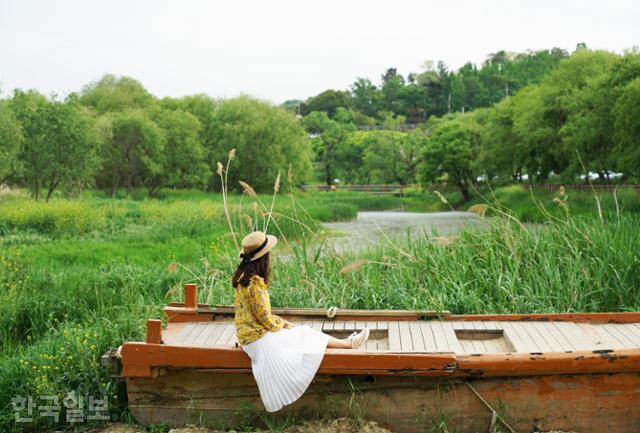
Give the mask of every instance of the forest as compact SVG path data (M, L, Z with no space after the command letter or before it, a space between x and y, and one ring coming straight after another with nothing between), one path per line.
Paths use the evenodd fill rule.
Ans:
M501 184L516 182L581 182L595 172L600 182L612 182L611 173L621 173L623 182L637 182L640 172L640 52L635 48L622 54L589 49L581 43L572 54L558 48L524 53L495 52L480 66L469 63L451 72L443 62L425 62L422 72L400 75L395 68L386 69L378 85L367 78L357 78L347 90L327 90L305 100L290 100L279 106L247 95L221 100L202 94L173 98L157 98L133 78L106 75L63 98L43 95L34 90L16 89L0 102L0 184L29 188L34 198L48 200L57 192L72 194L86 188L98 188L113 194L120 189L145 188L151 197L164 187L218 190L217 165L234 148L239 156L232 161L229 185L245 180L257 191L269 190L277 173L287 174L291 185L319 182L329 184L418 184L424 187L444 182L469 199L472 185L480 181Z

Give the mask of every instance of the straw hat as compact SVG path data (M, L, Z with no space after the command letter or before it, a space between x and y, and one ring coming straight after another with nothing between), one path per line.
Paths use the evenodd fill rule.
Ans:
M254 231L243 238L241 243L243 251L240 252L240 257L246 264L263 256L275 246L277 242L277 238L272 235L267 235L261 231Z

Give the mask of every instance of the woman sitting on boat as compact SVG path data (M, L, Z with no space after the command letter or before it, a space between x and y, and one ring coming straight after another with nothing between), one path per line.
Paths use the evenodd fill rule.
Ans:
M356 349L362 346L369 336L369 332L366 328L343 339L337 339L307 326L296 326L271 312L268 290L270 268L269 261L269 251L277 244L277 237L258 231L249 234L242 241L241 262L233 276L236 333L238 342L251 359L252 373L258 385L260 395L267 412L274 412L295 401L305 392L320 366L326 348Z

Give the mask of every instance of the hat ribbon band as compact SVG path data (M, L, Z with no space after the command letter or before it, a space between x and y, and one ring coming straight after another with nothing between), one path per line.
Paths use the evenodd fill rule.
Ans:
M268 243L268 238L266 235L263 243L255 249L247 253L241 253L240 256L242 259L242 263L250 263L255 255L266 247Z

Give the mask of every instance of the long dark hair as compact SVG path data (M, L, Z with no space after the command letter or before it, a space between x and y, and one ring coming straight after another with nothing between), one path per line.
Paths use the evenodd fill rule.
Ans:
M247 287L251 277L257 275L263 278L268 285L270 271L269 254L268 252L257 259L247 263L242 262L235 271L232 280L232 285L235 289L239 285Z

